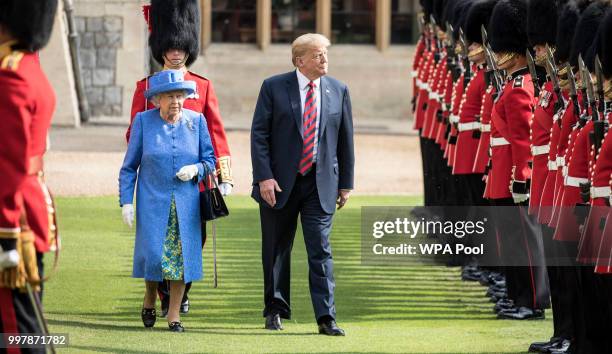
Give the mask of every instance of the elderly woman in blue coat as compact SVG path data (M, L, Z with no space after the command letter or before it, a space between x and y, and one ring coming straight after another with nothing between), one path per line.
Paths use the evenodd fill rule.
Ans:
M186 282L202 279L201 228L198 184L215 166L215 157L205 119L202 114L182 108L185 98L195 92L195 82L184 81L182 71L167 70L156 73L149 79L149 88L145 93L146 98L152 100L157 108L137 114L133 123L129 143L119 177L120 201L124 221L131 227L134 220L134 190L136 197L136 233L133 264L133 278L145 278L146 290L141 316L145 327L153 327L156 317L155 307L157 283L163 280L170 281L170 301L167 319L171 331L180 332L184 331L180 318L179 309Z

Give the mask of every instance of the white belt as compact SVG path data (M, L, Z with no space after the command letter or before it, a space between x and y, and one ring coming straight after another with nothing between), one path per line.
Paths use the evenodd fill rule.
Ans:
M460 117L457 115L451 114L449 117L449 122L452 123L459 123Z
M468 123L459 123L458 126L458 130L459 132L475 130L479 129L481 124L479 123L481 122L472 122Z
M426 82L425 81L422 85L422 89L424 90L431 91L429 84Z
M531 148L532 155L535 156L546 154L548 154L550 150L550 146L548 143L547 145L533 146Z
M416 80L416 85L419 89L423 89L423 85L422 81L418 78Z
M568 166L563 166L562 169L562 175L563 177L567 177L568 175Z
M557 161L550 161L549 159L547 166L548 166L548 170L551 171L556 171L558 168L556 162Z
M563 157L558 156L557 155L556 160L557 167L560 167L565 166L565 158Z
M491 130L491 124L481 124L480 128L481 132L490 132Z
M412 70L410 74L413 78L417 76L418 75L418 71L416 70Z
M441 108L442 112L444 112L448 111L447 105L443 103L442 102Z
M592 198L609 197L612 193L610 186L606 186L602 187L591 187L590 192L591 199Z
M436 92L430 92L429 95L429 99L438 100L440 99L440 95Z
M491 137L490 142L490 146L493 147L507 145L511 144L504 138L502 136L501 138L497 138Z
M582 178L569 176L566 176L564 182L564 186L580 187L580 184L588 183L590 179L586 178Z

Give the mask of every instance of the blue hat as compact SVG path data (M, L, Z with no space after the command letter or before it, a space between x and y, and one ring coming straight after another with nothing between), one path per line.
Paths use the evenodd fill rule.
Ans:
M161 93L166 92L182 90L186 91L188 96L195 93L196 85L194 81L184 81L184 75L182 71L178 70L165 70L156 73L149 78L149 89L146 90L144 94L147 99L149 99L154 96Z

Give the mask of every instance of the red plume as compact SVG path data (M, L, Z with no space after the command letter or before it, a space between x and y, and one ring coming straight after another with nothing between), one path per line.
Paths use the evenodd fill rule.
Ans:
M142 6L142 10L146 23L147 23L149 32L153 31L152 30L150 20L150 11L151 5L144 5Z

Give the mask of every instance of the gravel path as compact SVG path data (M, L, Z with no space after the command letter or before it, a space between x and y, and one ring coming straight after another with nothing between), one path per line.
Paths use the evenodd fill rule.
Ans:
M123 135L125 127L109 127L99 126L76 129L53 129L51 136L51 149L46 155L45 168L48 185L55 195L68 196L86 196L117 195L118 174L123 158L126 145ZM357 134L355 138L356 148L356 171L355 194L422 195L422 180L420 156L417 136L412 136ZM243 195L250 193L251 175L249 133L241 130L227 133L233 157L233 166L235 182L234 193Z

